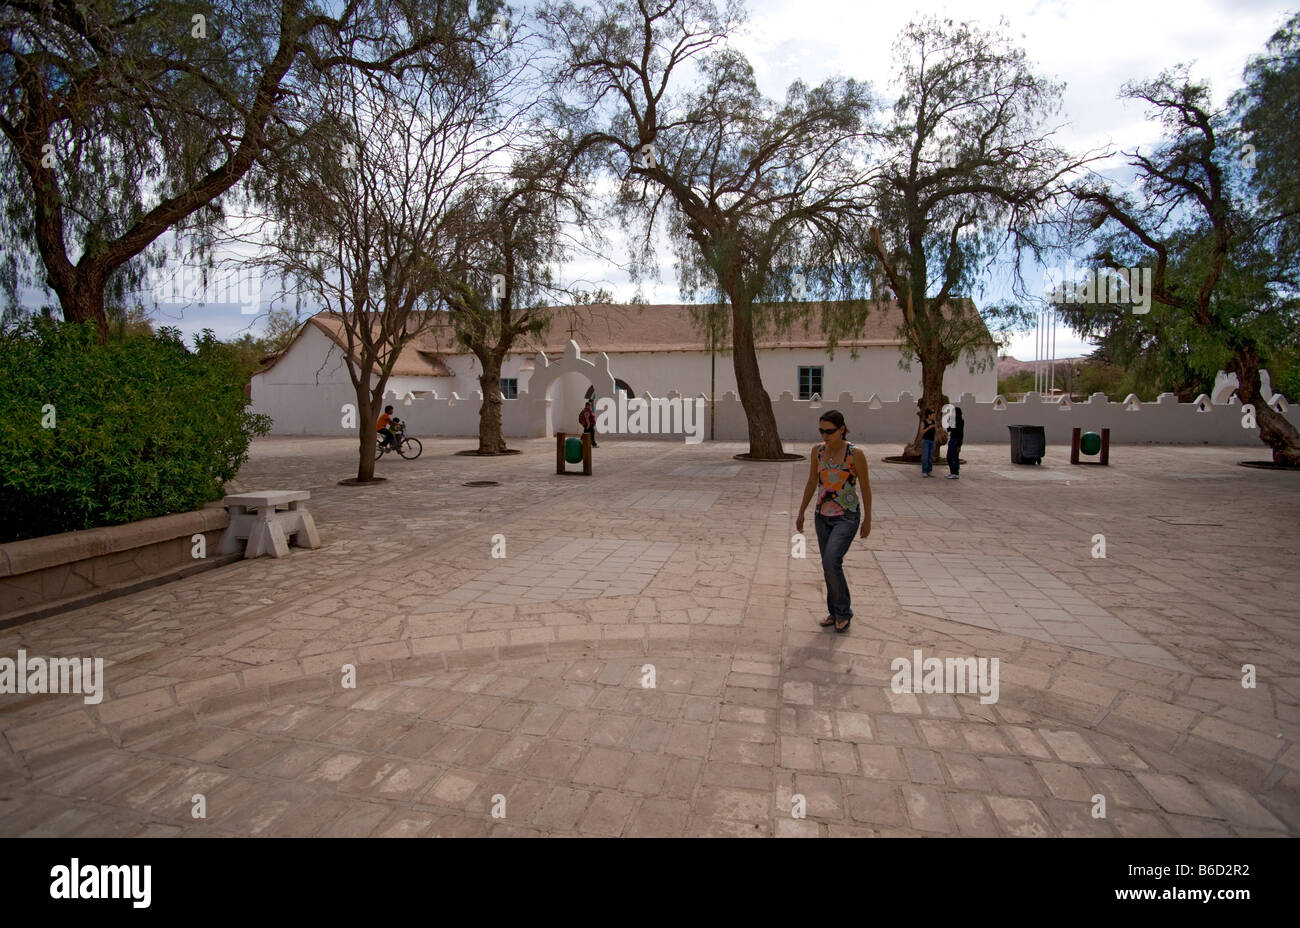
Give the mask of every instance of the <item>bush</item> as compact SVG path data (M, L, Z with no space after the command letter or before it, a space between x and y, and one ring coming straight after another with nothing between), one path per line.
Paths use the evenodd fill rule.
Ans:
M187 350L177 330L165 328L153 335L125 334L99 346L95 326L38 319L23 323L0 335L0 542L94 527L114 525L198 508L223 496L224 483L234 477L246 459L251 437L269 432L270 418L247 412L238 357L206 331L195 339L195 351Z

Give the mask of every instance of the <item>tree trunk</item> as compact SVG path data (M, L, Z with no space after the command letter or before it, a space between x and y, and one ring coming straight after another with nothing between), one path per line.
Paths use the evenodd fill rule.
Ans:
M375 474L377 432L375 427L382 407L382 389L377 398L364 383L357 385L357 407L359 411L359 458L357 476L357 482L373 481Z
M927 408L933 411L936 422L940 422L943 406L948 402L948 398L943 392L943 379L947 366L934 350L918 351L922 369L922 394L917 403L918 426L913 439L902 451L902 457L908 461L919 461L921 457L921 447L924 431L924 412Z
M738 301L732 297L733 330L733 363L739 396L746 414L751 456L761 460L780 460L784 458L784 452L770 398L762 383L755 349L751 306L743 301Z
M104 297L104 281L100 275L88 275L84 273L73 272L69 275L66 283L51 279L51 283L59 300L64 319L74 323L94 322L98 328L100 345L106 344L109 329L106 315Z
M483 397L480 409L478 454L502 454L508 449L503 436L502 420L503 402L501 396L500 387L502 358L493 352L485 352L479 359L483 369L479 379Z
M1281 414L1275 411L1263 398L1258 355L1252 348L1238 349L1237 355L1229 366L1229 370L1237 375L1239 386L1237 392L1242 404L1254 404L1260 440L1271 449L1274 463L1283 464L1292 467L1300 467L1300 432Z

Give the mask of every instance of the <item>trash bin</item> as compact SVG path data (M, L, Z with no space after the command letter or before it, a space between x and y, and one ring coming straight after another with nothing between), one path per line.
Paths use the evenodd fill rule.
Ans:
M1011 458L1012 464L1040 464L1045 452L1045 432L1043 426L1031 425L1010 425Z
M566 462L575 464L583 461L583 444L581 438L573 437L566 437L564 447L564 454Z

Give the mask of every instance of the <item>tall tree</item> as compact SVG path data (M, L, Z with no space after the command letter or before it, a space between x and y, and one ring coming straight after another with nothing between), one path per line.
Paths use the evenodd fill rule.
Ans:
M467 188L448 226L452 255L439 279L438 288L456 341L472 352L480 364L481 401L478 454L499 454L508 451L502 429L501 369L506 356L523 337L544 334L556 309L550 304L554 297L567 292L553 270L573 252L573 229L579 236L593 232L587 186L588 164L567 138L548 137L547 131L537 128L524 140L507 177Z
M1080 210L1075 218L1081 234L1092 236L1097 261L1110 266L1149 268L1151 311L1138 317L1120 302L1100 306L1064 304L1075 328L1102 332L1108 339L1133 344L1156 341L1173 348L1177 365L1186 365L1206 378L1219 368L1237 375L1240 402L1254 406L1260 439L1272 450L1274 462L1300 467L1300 432L1264 400L1260 372L1273 356L1293 354L1300 326L1297 270L1278 243L1286 236L1278 214L1249 194L1247 172L1253 165L1244 155L1229 112L1214 107L1208 85L1192 82L1181 67L1151 80L1125 85L1125 96L1145 103L1164 128L1165 139L1147 154L1137 149L1126 154L1136 178L1136 189L1123 189L1099 177L1075 185Z
M0 233L13 244L0 263L0 289L14 303L24 285L52 288L66 320L95 321L106 334L105 297L118 298L138 283L147 269L140 256L171 229L201 249L222 219L218 199L241 180L267 146L275 143L277 125L296 104L297 87L315 74L349 68L374 74L400 68L414 56L466 41L464 3L451 0L350 0L342 5L318 0L205 0L198 4L168 0L27 0L0 5L0 135Z
M548 3L540 14L562 59L558 81L569 102L568 116L589 127L581 142L603 152L605 167L619 179L617 206L624 222L643 224L642 260L651 264L656 220L663 209L683 290L729 306L733 369L748 425L750 455L761 460L785 457L770 399L761 381L755 343L765 326L784 327L815 309L806 299L820 282L827 293L837 279L832 258L842 253L861 175L850 144L861 135L870 103L866 88L855 81L829 81L815 88L792 84L783 105L769 100L758 91L751 65L725 41L741 22L741 5L730 1L723 10L711 0L602 0L584 7L568 1ZM693 65L697 76L689 91L677 89L690 78ZM860 315L861 308L847 303L836 308ZM787 298L775 303L764 298L780 294Z
M252 188L273 224L269 250L259 259L312 298L338 327L345 347L348 373L355 390L359 446L357 482L374 479L375 427L392 370L404 348L430 326L453 239L451 224L462 195L501 171L495 164L508 140L502 121L517 70L511 63L508 42L467 45L462 56L439 55L435 68L425 61L398 74L362 74L354 70L322 75L312 92L302 96L297 143L258 174Z
M1295 156L1300 150L1300 14L1295 14L1271 37L1263 53L1253 58L1245 69L1243 87L1233 95L1230 105L1241 126L1239 153L1250 189L1259 202L1258 213L1272 220L1264 229L1286 265L1300 264L1300 160Z
M868 256L875 259L876 297L897 298L903 318L899 332L909 360L920 361L922 382L917 431L902 453L906 459L919 458L924 409L939 411L947 400L942 389L945 371L966 353L975 369L997 362L986 324L968 297L989 265L1010 241L1013 247L1034 247L1034 228L1066 194L1065 179L1082 164L1056 145L1046 124L1058 109L1061 86L1033 73L1025 53L1001 32L934 18L908 24L894 46L900 92L891 119L878 135L883 154L866 197L873 218L861 245Z

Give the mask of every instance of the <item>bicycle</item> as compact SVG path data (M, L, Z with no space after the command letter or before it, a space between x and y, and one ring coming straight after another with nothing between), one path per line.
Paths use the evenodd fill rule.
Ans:
M403 459L414 460L422 454L422 444L417 438L407 438L404 424L393 429L394 437L392 444L385 446L382 438L377 438L376 445L376 461L380 460L388 451L396 451Z

